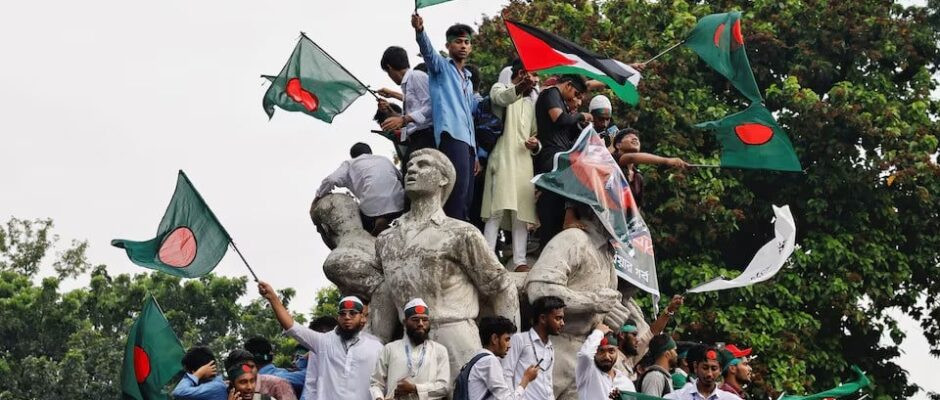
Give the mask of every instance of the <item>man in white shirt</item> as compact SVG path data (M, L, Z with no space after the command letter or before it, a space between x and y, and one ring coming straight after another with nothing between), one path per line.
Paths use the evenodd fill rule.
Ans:
M354 400L372 400L369 391L369 379L383 345L372 336L361 331L365 324L368 312L367 308L356 296L347 296L340 300L338 307L337 328L331 333L320 333L295 322L272 287L267 282L258 282L259 292L270 304L281 327L285 330L285 334L293 338L313 353L311 362L315 362L317 371L316 398L305 397L309 400L331 400L335 399Z
M691 400L742 400L737 395L720 389L716 383L721 374L721 369L719 361L719 351L713 347L703 345L690 349L687 357L696 377L696 381L688 383L681 389L665 395L664 399Z
M454 399L484 400L483 398L497 400L521 400L528 384L537 378L540 371L538 365L530 365L522 375L522 379L518 385L512 386L505 379L502 366L499 359L505 356L511 347L511 335L517 331L515 324L507 318L499 316L489 316L481 319L478 327L480 337L483 347L461 370L456 379L455 386Z
M380 62L382 68L395 83L401 86L402 93L398 93L392 90L384 88L378 91L379 95L388 98L395 98L403 102L403 112L398 115L392 115L381 122L382 130L389 132L401 129L400 142L406 144L409 153L422 148L435 148L432 126L433 119L428 75L423 71L411 69L407 53L403 48L396 46L390 46L385 51ZM387 111L388 104L384 99L379 99L379 109Z
M370 390L372 398L376 400L391 399L421 400L446 399L450 390L450 369L447 349L442 345L427 338L431 327L428 305L421 299L417 298L408 302L403 310L404 316L405 337L384 346L373 371Z
M404 209L404 192L401 173L390 160L385 157L373 155L371 147L364 143L355 143L350 150L351 160L344 161L339 168L323 180L316 195L317 200L329 193L336 187L348 188L359 201L360 215L364 228L375 236L386 228L392 220L400 216Z
M564 312L565 304L563 300L555 296L545 296L537 299L532 303L533 327L527 331L514 334L511 339L509 351L502 361L506 381L514 385L519 385L524 377L525 372L530 366L535 365L539 367L540 372L538 376L529 386L522 397L527 400L551 400L555 398L553 390L553 377L555 353L550 337L558 335L564 325Z
M633 382L620 370L613 368L617 360L617 337L608 326L602 323L598 323L595 328L585 341L577 354L576 369L576 381L579 398L583 400L600 400L607 399L616 391L636 392Z

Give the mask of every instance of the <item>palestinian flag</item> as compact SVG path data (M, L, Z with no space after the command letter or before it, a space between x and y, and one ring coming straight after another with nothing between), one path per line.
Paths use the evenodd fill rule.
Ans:
M871 385L870 381L857 365L852 365L851 368L856 375L856 380L851 382L845 383L826 391L807 396L783 396L781 400L813 400L831 398L839 398L853 394Z
M640 73L625 63L599 55L572 42L536 27L509 20L504 20L505 24L519 56L526 70L554 74L579 74L603 82L622 100L632 105L637 105L639 97L636 87L641 77Z
M142 311L131 327L128 335L120 378L122 391L122 399L146 400L151 399L169 399L163 387L178 373L182 371L181 364L184 352L180 342L168 323L156 301L151 295L147 300Z
M200 277L212 271L226 253L231 238L193 186L183 171L179 171L175 192L159 226L156 237L148 241L138 242L119 239L112 240L111 244L116 247L125 249L130 260L137 265L161 271L173 275L187 278Z
M759 103L754 103L747 109L741 112L730 115L720 120L695 124L696 128L707 129L715 131L722 148L720 163L722 167L728 167L752 169L764 169L797 172L803 171L789 138L777 123L769 111Z
M608 150L602 138L594 130L590 125L582 131L572 150L555 154L553 171L535 176L532 181L539 189L551 191L591 207L609 235L615 251L614 266L619 276L658 299L659 293L651 235L639 211L622 170Z
M273 117L276 106L284 110L302 112L321 120L330 123L336 115L342 112L358 98L368 91L366 87L308 37L302 34L287 63L272 81L263 98L263 107L269 118Z
M730 13L712 14L700 19L684 43L697 53L703 61L722 75L729 79L733 86L753 103L762 103L762 97L757 85L746 54L741 25L741 12L731 12Z
M430 6L450 1L452 0L415 0L415 7L416 9Z

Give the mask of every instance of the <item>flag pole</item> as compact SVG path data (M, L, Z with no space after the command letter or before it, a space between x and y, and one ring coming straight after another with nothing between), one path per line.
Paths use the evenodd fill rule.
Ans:
M646 64L655 60L670 51L679 46L683 44L687 40L682 40L656 55L650 59L644 62L643 64Z
M721 168L721 165L703 164L688 164L688 167L708 168Z
M309 40L319 49L332 61L367 90L371 94L377 99L381 99L380 98L377 93L370 88L349 71L340 63L314 41L307 36L305 32L301 31L301 36ZM234 248L234 242L233 245Z
M253 277L253 278L255 282L259 282L258 277L250 266L245 258L242 254L239 249L236 245L233 240L230 239L230 243L243 262L245 266L246 266Z

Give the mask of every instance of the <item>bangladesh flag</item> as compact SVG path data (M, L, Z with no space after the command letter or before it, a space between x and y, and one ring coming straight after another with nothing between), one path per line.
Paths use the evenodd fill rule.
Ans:
M641 77L640 73L625 63L599 55L568 40L533 26L505 19L505 24L518 54L527 71L540 71L551 74L579 74L603 82L622 100L632 105L637 105L639 98L636 87Z
M753 103L749 108L741 112L730 115L720 120L696 124L695 128L714 130L722 147L721 166L739 168L779 170L783 171L800 172L802 168L791 143L785 132L777 123L769 111L759 103Z
M263 98L263 107L269 118L273 117L276 106L284 110L302 112L331 124L334 117L342 112L358 98L368 91L366 87L308 37L302 34L287 63L273 80Z
M732 85L736 88L753 103L761 103L762 97L754 77L746 54L741 26L741 12L732 12L728 13L712 14L700 19L684 43L693 50L711 67L731 81Z
M609 235L615 251L614 266L619 276L658 299L659 293L651 235L639 211L622 170L608 150L602 138L594 130L590 124L581 133L574 146L569 151L555 154L553 171L535 176L532 181L540 189L551 191L591 207Z
M223 257L231 240L229 235L219 222L183 171L179 171L175 192L158 228L156 237L150 240L139 242L120 239L111 240L113 246L125 249L130 260L135 264L185 278L199 277L211 272Z
M122 370L120 376L123 399L147 400L152 399L169 399L163 387L178 373L182 371L181 364L184 352L180 342L168 323L156 301L152 296L148 297L143 309L128 333Z
M430 6L450 1L452 0L415 0L416 9Z
M839 398L853 394L866 387L870 386L871 383L864 373L858 366L852 365L851 369L853 370L856 375L856 380L851 382L845 383L826 391L807 396L783 396L781 400L813 400L831 398Z

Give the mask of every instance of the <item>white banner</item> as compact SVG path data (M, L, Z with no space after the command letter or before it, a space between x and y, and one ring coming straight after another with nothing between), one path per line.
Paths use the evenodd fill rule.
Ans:
M781 207L773 206L775 217L774 227L775 233L775 238L760 248L745 270L736 278L729 280L718 278L688 290L689 293L696 293L742 287L767 280L773 277L782 267L794 250L796 233L794 221L788 205Z

